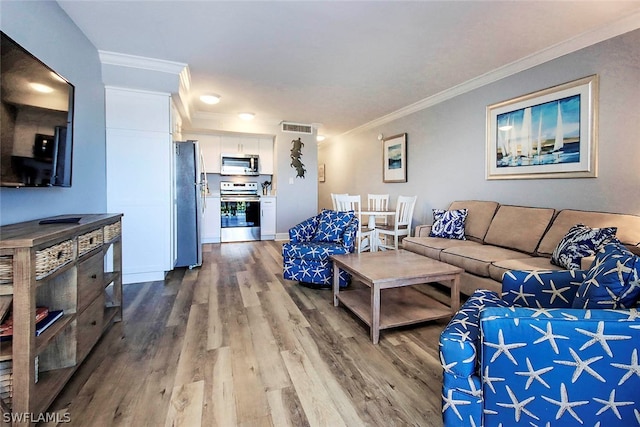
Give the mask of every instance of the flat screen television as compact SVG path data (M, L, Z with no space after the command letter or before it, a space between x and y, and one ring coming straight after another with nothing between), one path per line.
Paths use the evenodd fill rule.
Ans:
M55 186L70 187L72 172L74 86L52 69L27 51L4 33L0 31L0 74L1 78L0 97L1 101L0 116L0 187L44 187Z

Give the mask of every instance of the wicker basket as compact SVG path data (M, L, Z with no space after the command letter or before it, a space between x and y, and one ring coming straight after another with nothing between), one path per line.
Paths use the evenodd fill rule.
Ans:
M103 243L103 232L102 228L90 232L82 235L78 236L78 249L79 257L90 251L102 245Z
M105 242L108 242L120 236L121 232L121 222L119 221L112 224L106 225L104 228L104 238Z
M73 257L73 244L72 240L68 240L36 252L36 279L39 280L53 272L71 261Z
M9 256L0 256L0 284L11 284L13 281L13 269L12 260L13 260L12 256L8 255Z

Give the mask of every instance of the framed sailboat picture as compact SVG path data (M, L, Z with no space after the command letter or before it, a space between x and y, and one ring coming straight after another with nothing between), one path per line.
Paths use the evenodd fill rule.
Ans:
M386 138L382 140L383 144L383 183L400 183L407 182L407 133L401 134Z
M597 128L598 76L594 75L574 81L492 105L487 107L487 127L486 176L488 180L503 179L572 178L597 177Z

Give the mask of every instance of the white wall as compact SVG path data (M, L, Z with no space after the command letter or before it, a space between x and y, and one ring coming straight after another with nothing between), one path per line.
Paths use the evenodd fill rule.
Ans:
M447 208L451 201L469 199L494 200L506 204L619 212L640 215L640 34L640 29L559 58L378 127L331 139L319 145L319 163L326 165L326 181L319 184L319 207L330 207L330 192L348 192L366 197L366 193L389 193L393 201L399 195L419 195L413 224L432 223L431 208ZM485 180L485 142L486 106L593 74L600 75L599 124L599 173L596 179L545 179L490 181ZM408 132L408 183L382 184L382 143L377 140L378 133L388 136Z
M291 133L283 133L278 131L276 135L276 154L277 214L277 233L288 236L288 230L300 222L318 213L318 178L317 174L318 152L315 132L311 135L303 135ZM300 138L303 144L301 160L306 170L304 178L299 178L295 169L291 167L291 158L292 140Z
M72 174L73 183L71 188L0 188L0 224L8 224L43 217L68 213L91 213L104 212L106 208L104 88L102 82L100 64L96 49L54 1L3 1L1 5L0 24L1 30L42 61L69 80L75 86L74 137L73 169Z

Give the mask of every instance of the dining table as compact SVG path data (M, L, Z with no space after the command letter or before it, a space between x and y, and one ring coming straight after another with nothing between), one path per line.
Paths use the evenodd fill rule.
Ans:
M387 210L388 211L364 210L360 212L362 216L368 216L368 228L370 229L374 229L376 224L376 217L388 216L392 216L396 214L395 210L391 211Z
M376 217L390 216L394 216L396 212L394 209L393 211L387 210L383 211L371 210L364 211L360 211L361 217L368 216L367 228L373 231L376 227ZM371 250L373 252L377 251L378 244L378 239L372 236L370 244Z

